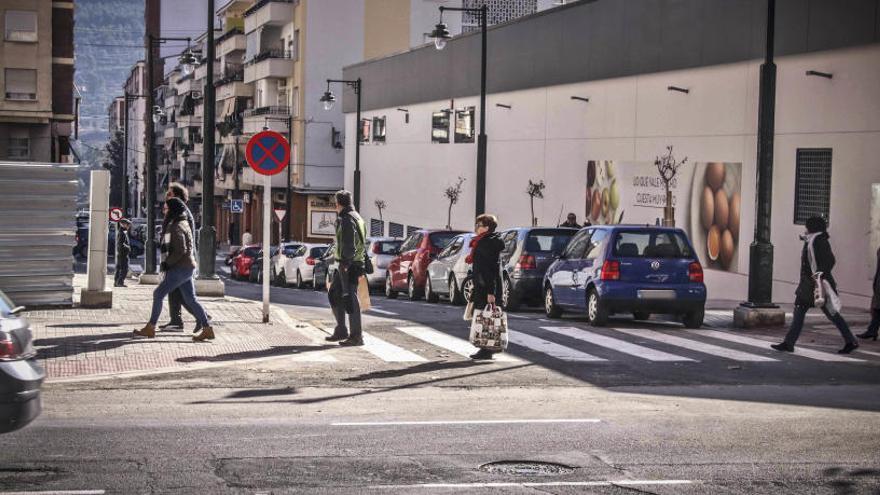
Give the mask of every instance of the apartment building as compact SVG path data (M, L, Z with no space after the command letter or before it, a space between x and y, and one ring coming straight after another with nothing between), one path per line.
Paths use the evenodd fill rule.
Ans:
M146 67L144 61L138 61L131 69L123 88L128 100L125 109L128 115L128 131L125 135L126 151L126 161L125 165L128 182L128 193L127 204L130 216L134 218L142 218L146 216L144 191L145 193L146 151L147 140L145 118L147 118L146 101L144 97L146 93Z
M70 140L74 130L75 116L73 35L74 23L74 1L0 0L0 22L3 26L0 43L0 160L11 160L53 162L72 162Z

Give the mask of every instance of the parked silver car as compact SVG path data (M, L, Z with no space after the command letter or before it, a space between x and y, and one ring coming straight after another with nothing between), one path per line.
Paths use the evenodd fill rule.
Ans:
M388 266L393 259L399 254L399 251L404 239L392 237L367 237L366 242L366 249L371 259L374 269L373 273L367 275L368 282L370 289L383 288L385 284L385 278ZM325 255L326 265L326 280L332 281L334 275L338 268L338 263L332 254L329 258ZM316 277L317 280L323 277Z
M23 428L41 414L41 386L46 377L45 371L36 361L36 353L32 340L32 335L27 320L18 316L23 307L14 307L13 303L0 291L0 434Z
M457 235L438 255L436 259L428 266L428 277L425 295L427 302L438 302L441 296L447 297L454 304L463 304L470 300L470 295L473 289L473 285L470 277L471 265L466 262L466 258L471 251L470 244L475 234L469 233Z

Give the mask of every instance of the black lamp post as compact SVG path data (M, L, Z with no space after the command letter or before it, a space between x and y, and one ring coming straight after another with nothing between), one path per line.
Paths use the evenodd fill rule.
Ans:
M756 221L754 239L750 247L750 256L748 300L744 305L748 307L763 308L774 308L772 301L773 265L774 255L771 240L771 223L773 156L775 121L776 67L773 60L774 50L775 0L768 0L766 45L765 60L760 70L758 122Z
M359 78L355 80L337 80L327 79L327 89L319 101L322 102L325 110L330 111L333 107L336 101L336 97L330 90L330 83L339 83L347 85L352 88L357 97L356 112L356 128L355 167L354 176L353 197L354 209L360 210L360 192L361 186L360 155L360 149L362 140L361 107L362 80Z
M458 11L479 14L479 20L481 31L481 75L480 98L480 128L477 143L476 197L476 216L485 213L486 207L487 150L486 120L487 68L487 40L488 8L485 4L478 8L458 8L439 6L440 21L435 27L431 35L438 50L443 50L451 36L447 26L442 19L443 11Z

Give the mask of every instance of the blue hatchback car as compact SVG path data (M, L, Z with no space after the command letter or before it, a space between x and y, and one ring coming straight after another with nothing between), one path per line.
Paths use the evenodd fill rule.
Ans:
M597 326L606 324L609 316L618 313L630 313L637 319L648 319L651 313L680 315L686 327L697 328L703 324L706 295L702 267L685 232L678 228L629 225L587 227L579 231L544 276L544 306L548 318L559 318L564 311L586 312L590 323Z

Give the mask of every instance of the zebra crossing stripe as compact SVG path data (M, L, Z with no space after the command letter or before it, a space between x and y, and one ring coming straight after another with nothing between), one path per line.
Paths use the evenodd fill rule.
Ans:
M698 335L765 349L769 349L772 342L754 338L713 330L689 330L689 332ZM799 356L826 362L865 362L862 360L853 358L842 355L828 353L796 346L794 354Z
M470 342L444 333L428 327L420 326L412 326L408 327L395 327L400 331L435 346L445 349L462 356L468 357L478 350ZM494 361L505 362L520 362L514 357L504 353L494 355Z
M607 360L547 340L517 331L509 331L509 342L550 356L564 361L581 362L602 362Z
M767 357L748 353L715 345L657 332L649 330L642 330L622 328L615 328L612 330L640 338L652 340L707 354L744 362L775 362L778 360Z
M587 331L579 328L571 327L540 327L545 330L579 340L651 361L666 362L695 361L692 359L656 350L618 339L613 338Z
M425 362L427 359L419 355L364 332L363 335L364 345L362 349L387 362Z
M305 351L294 355L291 359L295 362L338 362L338 360L327 351Z

